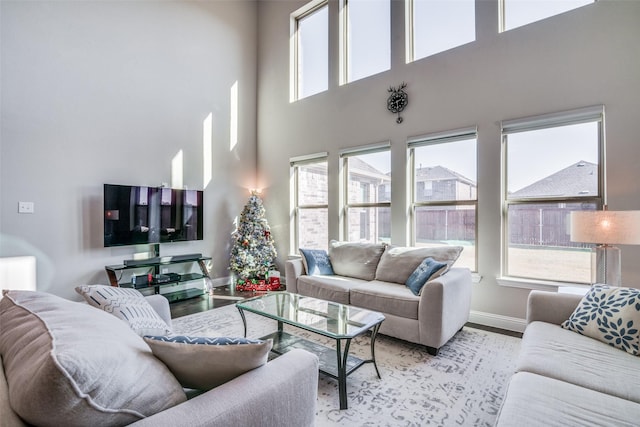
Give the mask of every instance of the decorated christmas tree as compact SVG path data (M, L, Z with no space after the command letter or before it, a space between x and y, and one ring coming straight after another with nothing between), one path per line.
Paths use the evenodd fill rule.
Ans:
M277 254L268 223L265 217L265 210L261 199L256 192L252 193L242 212L237 225L237 229L232 234L233 246L231 252L230 270L235 274L237 279L243 281L255 279L265 279L269 271L274 269L274 264Z

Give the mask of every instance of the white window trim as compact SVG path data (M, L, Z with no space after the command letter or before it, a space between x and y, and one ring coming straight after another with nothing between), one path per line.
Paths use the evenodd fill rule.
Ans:
M290 205L291 209L290 218L290 241L289 248L290 256L295 256L298 252L299 231L298 224L298 219L300 206L298 200L298 167L308 164L327 162L328 167L328 152L320 152L312 154L299 156L290 158ZM326 204L303 205L302 209L328 209L328 203Z
M584 286L584 283L544 280L532 278L519 277L506 275L508 263L508 222L507 213L509 205L523 201L527 203L563 201L581 201L598 199L602 204L606 204L605 137L605 110L604 105L597 105L582 108L501 121L502 157L502 170L501 183L502 187L501 232L501 275L496 278L497 283L502 286L536 290L556 291L559 287L574 286ZM598 167L599 171L598 196L589 198L529 198L525 200L508 199L507 182L506 136L515 133L545 129L589 122L596 122L600 123L599 132L599 158Z
M416 217L415 213L416 207L425 206L430 206L471 205L475 206L476 221L475 234L475 263L476 269L472 273L477 275L474 279L474 283L479 283L483 277L476 274L478 266L478 196L473 200L469 200L459 201L451 200L432 202L416 202L415 161L414 149L420 147L438 144L442 144L471 139L476 139L476 151L477 149L477 125L468 127L410 137L407 142L407 148L409 151L409 167L410 169L408 178L410 183L408 187L409 212L410 218L410 244L415 247L416 241Z
M290 104L301 99L299 96L299 87L298 76L299 72L298 67L298 39L297 34L299 22L300 20L322 8L326 5L328 8L328 0L313 0L290 14L290 35L289 39L290 43L290 76L289 80L290 88Z
M349 231L348 226L348 212L349 208L356 208L360 207L364 208L391 207L391 202L367 203L362 203L350 204L348 200L349 192L349 182L348 159L350 157L388 151L390 156L391 141L385 141L377 143L355 147L340 149L339 154L341 160L340 177L341 186L340 190L341 210L340 208L341 216L340 223L342 224L340 232L341 234L341 240L347 240Z

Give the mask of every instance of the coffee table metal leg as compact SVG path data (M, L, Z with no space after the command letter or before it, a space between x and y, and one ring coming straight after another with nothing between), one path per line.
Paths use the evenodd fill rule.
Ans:
M381 324L382 323L378 323L373 329L372 331L371 338L371 354L372 362L376 371L378 378L381 379L381 376L377 366L375 355L375 342L379 328Z
M239 307L237 307L240 314L243 322L244 332L244 336L246 339L247 335L247 328L246 319L244 313L244 311Z
M338 385L340 409L348 409L347 394L347 362L351 340L352 339L345 339L345 348L343 353L341 350L341 340L337 339L336 342L336 347L338 367Z

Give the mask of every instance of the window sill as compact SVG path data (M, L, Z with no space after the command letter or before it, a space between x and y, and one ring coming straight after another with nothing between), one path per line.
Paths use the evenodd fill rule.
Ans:
M533 290L540 290L556 292L562 287L581 287L585 284L565 282L559 282L540 280L520 278L516 277L502 276L496 278L497 283L501 286L519 288Z

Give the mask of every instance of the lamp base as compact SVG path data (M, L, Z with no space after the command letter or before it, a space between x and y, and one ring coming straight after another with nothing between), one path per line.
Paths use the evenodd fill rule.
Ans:
M621 286L621 251L617 247L605 244L596 246L594 255L592 258L592 273L596 273L592 278L592 283L600 283L618 287Z

